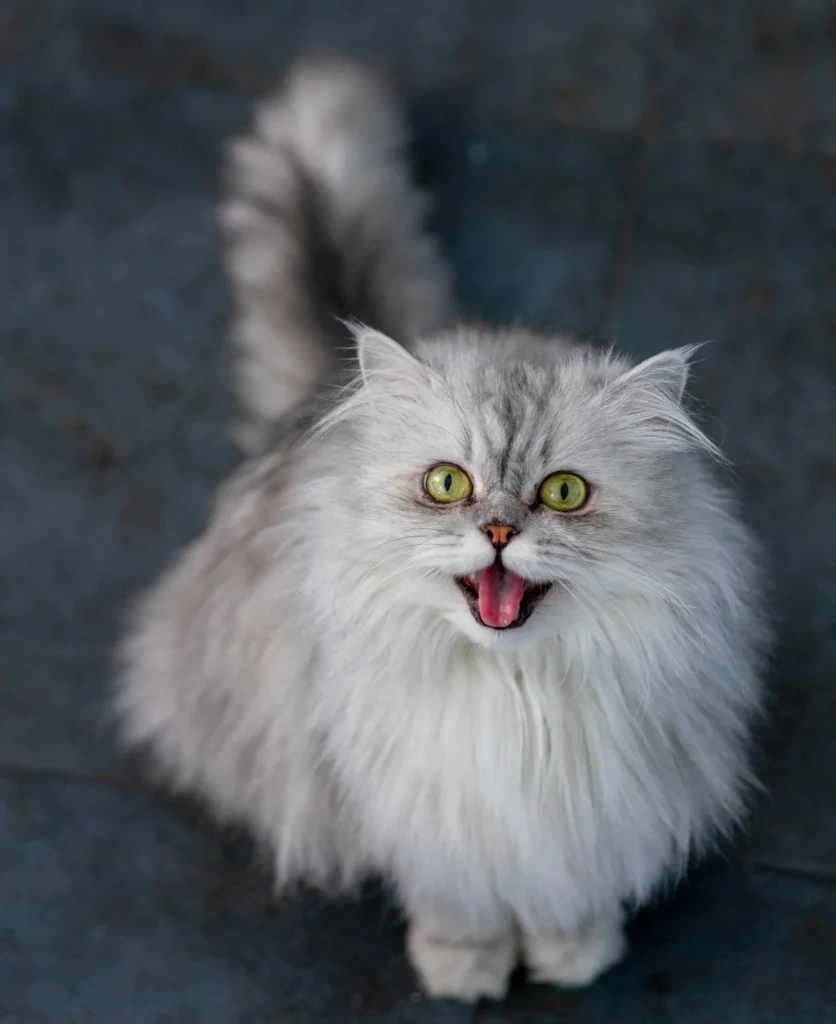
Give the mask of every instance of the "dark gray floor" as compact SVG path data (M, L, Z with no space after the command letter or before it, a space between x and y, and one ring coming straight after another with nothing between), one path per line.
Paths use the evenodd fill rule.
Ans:
M0 1020L4 1022L158 1022L541 1021L757 1024L836 1021L836 689L836 4L828 0L515 0L386 0L3 0L0 4L0 950ZM418 170L438 194L438 222L468 310L491 319L516 319L615 339L637 356L671 344L709 339L696 388L737 466L739 485L772 559L780 637L765 773L772 795L759 806L749 840L695 878L673 903L636 921L632 957L587 994L519 987L505 1006L469 1010L421 1000L402 956L398 919L374 896L359 906L325 904L311 894L277 906L243 843L217 834L198 814L150 791L112 749L103 710L108 653L123 603L202 522L207 495L236 457L223 432L227 408L221 354L229 304L212 214L222 142L245 123L251 101L299 52L324 45L387 60L415 102Z

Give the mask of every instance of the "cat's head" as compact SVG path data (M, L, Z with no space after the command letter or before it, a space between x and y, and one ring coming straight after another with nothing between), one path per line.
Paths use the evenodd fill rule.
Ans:
M387 588L388 600L432 609L478 643L491 646L523 643L592 608L599 614L616 614L619 598L657 594L667 571L678 572L684 531L699 545L699 505L717 501L717 493L695 452L718 454L681 406L692 349L668 350L636 366L612 355L520 332L497 335L469 332L421 344L413 356L394 341L371 331L358 337L361 385L333 416L354 420L350 508L358 550Z

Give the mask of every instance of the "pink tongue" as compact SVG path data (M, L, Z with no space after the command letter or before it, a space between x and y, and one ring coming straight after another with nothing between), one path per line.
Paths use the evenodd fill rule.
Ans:
M499 563L495 563L478 574L478 603L480 617L485 625L495 628L505 628L514 622L517 618L524 591L524 580L515 574L502 568Z

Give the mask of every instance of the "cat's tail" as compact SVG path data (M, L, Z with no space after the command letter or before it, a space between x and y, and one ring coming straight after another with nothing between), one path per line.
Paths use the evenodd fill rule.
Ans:
M366 67L342 60L305 61L293 70L281 90L258 106L252 131L231 145L225 201L220 212L236 306L234 332L237 383L244 416L235 434L247 450L258 449L272 422L296 406L320 384L334 378L352 338L341 320L355 319L406 342L443 325L450 313L449 277L435 244L424 225L428 202L411 181L405 158L406 125L381 80Z

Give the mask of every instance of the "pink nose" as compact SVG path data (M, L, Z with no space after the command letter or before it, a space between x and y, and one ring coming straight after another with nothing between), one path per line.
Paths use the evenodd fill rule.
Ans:
M486 534L495 548L500 549L507 545L509 541L517 532L513 526L509 525L504 525L490 524L482 527L482 531Z

